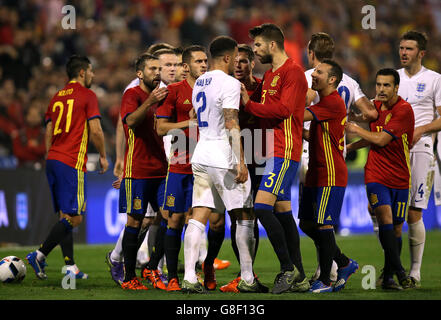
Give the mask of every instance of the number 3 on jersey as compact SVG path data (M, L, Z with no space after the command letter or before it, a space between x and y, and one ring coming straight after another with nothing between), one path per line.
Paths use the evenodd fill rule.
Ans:
M63 102L59 101L58 101L53 104L52 111L53 112L55 113L58 108L59 110L58 116L57 118L54 129L53 134L54 136L58 134L62 133L63 129L60 129L60 124L63 114L64 110L64 106ZM66 119L65 132L68 133L70 128L72 116L73 107L74 99L69 99L67 100L68 108Z
M197 108L197 115L198 125L200 128L203 127L208 127L208 122L206 121L202 121L201 118L201 114L205 111L206 107L206 99L205 92L202 91L198 93L196 97L196 102L199 103L202 99L202 104L198 107Z

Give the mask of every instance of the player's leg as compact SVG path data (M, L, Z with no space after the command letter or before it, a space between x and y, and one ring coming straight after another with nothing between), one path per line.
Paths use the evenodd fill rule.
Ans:
M204 285L207 290L215 290L217 285L215 274L214 262L219 253L224 240L225 234L225 213L211 212L208 218L209 224L207 235L208 244L207 253L203 263L202 267L204 274Z
M67 236L71 233L73 228L77 226L81 223L83 218L81 214L85 209L86 194L85 189L85 175L83 171L72 168L56 160L47 160L46 172L52 195L53 202L55 210L60 213L58 222L54 224L47 237L39 249L28 254L26 258L28 262L34 270L36 275L40 280L48 278L44 271L45 264L45 259L54 248Z
M114 280L116 284L120 286L124 279L124 268L123 259L122 240L124 236L124 232L125 228L123 228L120 233L117 241L114 248L106 254L106 262L109 268L109 271L113 280Z
M422 216L422 212L425 208L426 210L432 187L434 171L433 168L433 157L431 154L422 152L411 153L411 179L412 183L411 190L411 198L407 217L409 245L411 265L409 274L413 282L418 286L420 286L421 277L420 272L424 250L426 237L426 232Z

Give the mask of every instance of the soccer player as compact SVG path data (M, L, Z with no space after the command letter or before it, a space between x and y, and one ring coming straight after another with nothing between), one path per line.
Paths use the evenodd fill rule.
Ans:
M46 128L46 143L47 151L46 172L52 196L55 211L59 216L59 220L52 228L46 239L39 249L28 254L26 258L39 280L48 278L44 269L46 265L45 260L54 247L67 237L71 237L72 229L81 224L86 208L86 168L88 143L90 139L95 146L99 153L100 173L104 173L108 167L108 162L106 157L104 137L100 122L100 114L96 95L90 89L94 75L90 61L87 57L74 55L69 58L66 69L69 80L66 86L55 94L50 103L45 116ZM68 266L67 273L74 274L76 278L85 278L84 274L74 264ZM73 243L71 247L72 252L67 255L73 263Z
M158 103L167 96L167 88L159 88L159 61L157 57L147 54L142 54L135 63L136 74L140 80L140 85L129 89L123 95L121 106L121 116L124 127L126 142L124 177L121 183L119 211L127 214L127 220L122 241L122 247L124 258L124 280L121 285L122 289L137 290L147 290L145 286L141 284L135 273L136 259L138 248L138 234L149 202L155 212L158 210L158 190L166 174L166 161L163 149L163 141L156 133L154 128L155 120L154 116Z
M176 48L175 47L174 51L176 55L178 60L177 63L175 79L175 82L178 82L183 80L187 78L188 72L183 66L183 59L182 57L183 53L183 49L180 47Z
M191 160L194 177L193 202L193 213L185 233L184 242L185 273L181 291L189 293L206 293L205 289L197 280L195 265L197 260L201 237L209 216L214 209L219 212L228 211L230 215L236 215L237 223L236 241L239 249L241 268L241 282L237 285L240 292L259 292L259 288L252 271L252 255L254 243L253 231L254 227L254 218L250 209L252 205L251 186L240 139L240 131L238 115L240 99L240 82L229 75L234 72L234 59L237 54L237 42L229 37L221 36L216 38L210 43L211 69L197 79L193 89L192 102L196 110L200 137L195 149Z
M314 242L318 250L319 265L321 270L319 278L312 283L310 291L316 293L338 291L344 287L350 275L358 269L358 263L342 254L335 241L334 226L338 224L346 186L348 173L343 154L344 146L344 126L347 116L346 106L336 90L343 76L342 68L333 60L325 59L316 66L312 75L312 89L318 92L321 101L307 108L304 112L304 121L311 121L309 131L305 130L304 137L309 143L309 163L299 208L300 227ZM339 268L336 285L332 288L330 275L333 259L337 262Z
M436 116L436 111L441 115L441 75L423 66L422 60L426 53L427 39L425 35L417 31L408 31L400 38L399 52L402 68L398 70L400 77L400 83L398 94L411 105L415 116L415 127L412 145L410 151L411 172L412 176L411 197L407 219L409 244L411 263L409 275L416 285L420 286L421 277L420 272L426 236L422 215L423 210L427 208L433 181L433 149L434 133L441 131L441 118Z
M138 244L139 248L137 258L137 265L142 265L142 261L147 260L147 256L151 255L157 232L159 225L159 219L157 219L155 225L154 223L157 216L156 212L154 212L150 204L148 204L147 211L143 221L141 230L139 235ZM112 278L119 287L124 280L122 242L124 234L124 229L123 227L113 250L106 254L106 263L108 264L110 273ZM121 117L119 117L116 130L116 159L114 169L114 175L119 179L112 184L114 188L119 189L121 181L123 177L124 169L124 161L126 141ZM163 49L175 49L171 45L162 42L150 45L146 52L148 54L153 54L157 51ZM138 86L141 80L137 77L125 88L124 93L129 89ZM149 245L145 243L149 241Z
M253 76L253 71L255 64L254 60L255 58L252 48L245 44L238 44L238 54L235 59L234 77L245 85L249 95L253 101L260 101L260 91L261 79ZM253 139L251 148L253 151L256 138L253 134L255 129L261 129L259 119L245 112L242 104L239 113L239 124L242 130L249 129ZM263 155L257 155L252 151L252 154L247 156L252 156L252 159L246 159L251 181L253 196L254 198L260 183L261 175L256 175L256 163L254 157ZM240 272L236 278L220 288L221 292L239 292L237 286L241 279ZM236 242L236 224L233 219L231 222L231 241L234 252L238 262L240 263L239 253ZM255 245L253 257L253 262L254 262L257 251L259 239L259 230L257 222L255 222L254 229ZM260 281L257 280L261 286Z
M400 77L397 71L390 69L380 69L376 75L376 99L374 103L379 115L377 119L370 123L370 132L350 122L345 124L346 132L356 134L363 139L348 145L348 150L353 150L367 146L371 146L365 168L365 183L369 202L376 215L379 226L379 238L384 251L385 261L383 272L382 288L398 290L415 287L415 283L407 276L401 263L398 244L396 240L396 234L401 233L401 229L408 211L409 201L409 189L411 185L410 148L413 142L415 121L413 110L409 103L398 95L400 82ZM393 274L397 275L401 287L397 285L393 279Z
M193 188L193 175L190 162L191 154L190 146L197 143L197 131L195 127L190 133L189 126L196 126L195 119L190 119L190 112L193 108L192 102L192 90L196 79L207 71L208 61L204 48L200 46L190 46L184 50L182 55L183 65L187 75L185 80L167 86L169 93L163 103L158 109L156 114L157 120L157 134L162 136L167 134L171 131L179 129L184 131L175 131L177 147L169 160L169 165L165 188L163 209L169 212L168 225L165 237L165 251L168 273L168 282L167 291L173 291L180 290L178 276L178 257L181 245L181 235L185 220L185 215L191 208Z
M335 48L333 38L328 34L323 32L319 32L312 35L307 47L307 51L308 61L310 69L304 72L308 83L307 106L319 103L320 98L319 94L311 88L312 84L312 74L316 66L321 63L324 59L332 59ZM343 73L343 77L338 85L337 90L340 95L343 99L348 113L355 108L360 112L365 120L374 120L377 116L377 112L372 104L362 91L359 85L354 79ZM303 144L303 151L301 161L299 177L299 199L300 201L305 179L305 175L307 171L309 158L308 143L306 140ZM335 260L332 265L331 274L331 280L336 282L337 276L337 265ZM313 282L319 278L320 274L320 268L318 267L311 280ZM310 122L306 120L303 127L308 131ZM343 155L347 154L344 149Z
M265 170L255 200L254 213L264 227L280 263L281 272L276 276L272 293L279 294L290 290L299 291L309 291L309 283L304 273L300 250L300 240L298 230L291 211L291 186L296 173L302 150L302 129L307 87L307 83L303 72L298 64L288 57L284 49L284 36L280 28L273 24L264 24L253 28L249 32L251 37L254 41L254 52L262 64L271 64L272 68L265 72L263 80L261 102L257 103L250 100L246 89L243 84L241 90L242 101L245 106L245 111L255 116L265 119L265 127L274 130L274 147L267 160ZM294 270L299 270L297 275Z

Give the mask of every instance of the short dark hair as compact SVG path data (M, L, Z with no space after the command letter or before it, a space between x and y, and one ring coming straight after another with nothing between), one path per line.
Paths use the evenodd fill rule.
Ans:
M336 77L335 88L337 88L342 79L343 75L343 72L341 67L338 63L333 60L329 59L325 59L320 63L323 63L331 66L331 68L329 72L328 73L329 77L334 76Z
M145 67L145 62L149 60L159 60L157 59L159 58L154 55L145 53L141 55L135 60L135 71L142 71Z
M400 41L400 42L404 40L413 40L417 42L418 49L421 50L426 50L428 40L426 34L424 33L418 32L420 31L410 30L412 31L408 31L401 36Z
M282 31L277 25L270 23L264 23L263 25L257 26L254 27L249 30L249 34L252 39L254 39L258 36L264 37L263 38L267 41L275 41L280 49L284 49L284 35Z
M225 53L233 51L237 46L237 42L232 38L228 36L218 36L210 43L209 48L210 54L212 58L216 58L225 55Z
M379 75L384 76L393 76L394 80L394 85L399 85L400 81L400 77L398 73L395 69L389 68L384 68L379 70L378 70L376 74L376 80Z
M313 34L310 41L308 45L308 50L314 52L316 58L320 61L324 59L332 59L335 47L333 39L331 38L329 34L323 32L319 32Z
M253 51L251 47L246 44L239 44L238 47L238 51L246 53L250 62L254 60L255 56Z
M169 49L173 50L174 48L173 46L169 44L164 42L159 42L161 43L157 43L150 45L145 53L153 54L157 51L163 49Z
M183 48L181 47L177 47L172 50L174 51L176 55L182 55L183 53Z
M84 70L86 71L91 63L87 56L83 56L77 55L74 55L70 56L66 65L66 71L69 79L73 79L79 75L80 70Z
M206 49L202 46L198 45L192 45L190 46L185 48L182 54L182 62L185 63L189 64L191 60L191 57L193 52L202 52L206 53Z
M170 49L164 48L165 49L160 49L154 52L153 55L159 58L161 55L168 54L176 55L176 53L174 49Z

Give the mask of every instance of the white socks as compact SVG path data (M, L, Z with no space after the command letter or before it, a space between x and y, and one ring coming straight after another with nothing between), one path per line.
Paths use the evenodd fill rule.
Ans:
M190 219L185 233L184 240L184 249L185 269L184 280L189 281L190 283L194 283L198 282L196 274L195 266L199 256L201 238L205 230L205 225L193 219Z
M255 243L254 232L254 220L237 220L236 237L236 241L239 253L240 261L241 273L241 277L246 283L251 284L254 282L253 265L252 267L253 262L252 255L254 252Z
M199 255L198 260L201 265L204 262L207 255L207 246L208 248L207 241L207 234L204 228L204 231L202 235L201 236L201 240L200 244Z
M123 228L120 233L119 237L117 241L114 249L113 249L110 257L112 261L117 262L121 262L123 261L122 242L123 237L125 228Z
M411 265L409 275L419 281L420 281L420 272L422 261L426 236L425 227L422 218L417 222L412 224L408 224L408 232L410 255L411 261Z

